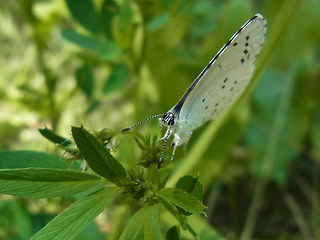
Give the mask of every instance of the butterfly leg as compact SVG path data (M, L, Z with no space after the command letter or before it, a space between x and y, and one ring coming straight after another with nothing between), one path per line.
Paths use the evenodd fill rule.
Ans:
M157 169L158 169L159 171L160 167L163 157L166 146L167 141L171 135L172 134L172 130L169 128L168 128L164 136L164 137L161 138L158 142L158 143L163 140L164 140L164 143L162 149L161 155L159 160Z
M178 134L176 133L175 132L173 141L171 145L173 147L173 151L171 155L171 161L173 161L174 156L176 149L180 144L180 140L181 140Z
M172 132L172 131L169 127L166 131L164 136L159 140L158 140L156 144L158 144L163 140L167 139L171 136Z
M173 160L177 146L178 145L174 145L173 147L172 156L171 154L171 159L169 160L173 161Z

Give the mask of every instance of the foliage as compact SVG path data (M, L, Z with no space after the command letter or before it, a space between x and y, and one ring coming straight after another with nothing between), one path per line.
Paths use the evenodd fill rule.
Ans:
M50 222L30 239L71 239L84 229L86 225L106 208L115 197L122 198L126 195L131 198L123 201L133 203L145 204L135 215L119 238L126 239L138 238L142 233L145 239L162 239L160 228L160 204L173 213L184 225L188 226L187 222L174 206L177 206L184 211L195 214L203 213L205 207L201 202L201 190L197 198L189 191L184 191L179 188L162 188L158 189L148 184L147 179L138 180L133 173L126 172L121 163L114 158L99 140L83 128L72 127L73 137L81 154L93 173L83 173L80 168L76 171L68 169L66 164L66 169L44 168L19 168L9 169L4 165L4 170L0 170L0 192L20 197L37 198L64 197L87 191L93 192L77 201ZM195 184L200 190L201 186L197 179L189 177L180 179L179 184L185 188L193 189ZM18 155L16 151L1 152L2 159L12 158L18 162L24 158L25 154ZM37 153L42 156L40 160L57 161L49 155L47 160L45 154ZM108 182L114 182L117 187L108 187ZM50 131L41 130L46 135L55 134ZM38 154L33 151L34 159Z
M320 155L320 80L320 6L318 1L248 1L244 0L218 1L165 0L161 1L129 0L82 0L41 1L23 0L0 3L0 46L2 53L0 68L2 79L0 83L0 173L0 239L102 239L152 239L248 239L252 238L271 239L320 239L319 163ZM266 44L258 60L252 81L240 99L220 117L194 132L188 146L187 155L178 147L174 162L170 162L171 148L167 148L160 170L155 169L163 146L157 142L160 134L155 120L124 134L120 130L152 115L165 112L172 107L213 55L244 22L256 12L262 13L268 21Z

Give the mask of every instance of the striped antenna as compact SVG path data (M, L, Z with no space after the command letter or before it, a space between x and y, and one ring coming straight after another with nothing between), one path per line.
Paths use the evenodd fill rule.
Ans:
M135 124L129 127L122 130L121 132L125 132L130 130L134 127L143 123L157 117L163 116L165 114L157 114L159 115L155 115L150 117Z

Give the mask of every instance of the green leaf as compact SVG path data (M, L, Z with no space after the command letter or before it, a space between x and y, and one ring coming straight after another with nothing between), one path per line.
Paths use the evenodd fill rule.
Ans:
M189 193L196 197L199 200L203 199L202 198L202 186L198 178L195 178L189 175L188 175L179 179L175 187L177 189L179 189Z
M180 235L179 228L178 226L174 226L172 227L167 231L166 238L168 240L178 240L180 239Z
M169 16L169 15L165 13L166 14L162 14L158 16L157 16L150 21L147 25L148 29L153 30L155 30L163 26L168 22Z
M110 75L104 87L103 92L105 93L109 93L119 89L125 82L129 75L129 71L125 64L119 64L114 66Z
M99 185L102 179L96 176L81 172L55 169L27 168L25 169L20 169L0 170L0 193L4 194L8 194L20 197L39 198L45 198L61 196L67 196L84 191Z
M68 41L79 46L80 47L93 51L98 52L101 42L98 40L93 38L79 33L74 30L70 29L68 30L63 30L61 33L62 37Z
M101 9L100 18L103 23L103 29L108 39L112 39L113 38L111 30L112 20L114 16L118 13L119 9L118 3L114 0L104 0Z
M74 165L70 162L63 161L62 157L57 155L53 155L45 153L32 151L0 151L0 169L11 169L22 168L33 167L50 168L69 169L71 168L76 170L80 168Z
M191 194L197 198L199 200L203 199L202 198L202 186L198 179L199 178L195 178L189 175L181 178L178 181L175 188L178 189L182 190ZM185 215L191 215L191 213L187 212L182 209L178 207L179 212L180 212Z
M44 129L39 129L39 131L43 136L49 140L54 143L62 146L67 147L73 143L70 140L70 139L65 138L57 134L53 131L47 128L42 128Z
M63 30L61 33L62 37L68 41L78 46L88 50L93 51L103 60L114 60L118 58L121 54L122 53L121 51L113 41L103 40L99 40L79 33L74 30Z
M99 99L96 99L92 100L90 105L87 110L87 112L88 114L94 111L95 110L96 110L100 103L100 100Z
M121 51L114 42L110 41L103 41L105 42L101 42L100 47L99 45L98 56L103 60L115 60L121 55Z
M66 240L71 239L81 232L95 217L99 215L114 198L116 194L116 188L106 188L83 198L78 201L74 203L63 212L56 217L37 233L30 239L35 240L45 240L49 239L56 240Z
M154 239L159 240L163 239L160 229L160 205L154 205L152 206L146 206L142 208L137 212L135 214L130 220L128 224L122 234L119 240L127 240L144 239L149 240Z
M98 140L83 127L78 128L76 127L72 127L72 134L75 141L80 151L83 155L91 169L101 176L113 182L117 182L120 178L125 178L126 174L125 170L121 164L116 160Z
M94 85L94 81L93 76L92 69L86 65L84 65L76 70L76 77L77 83L81 90L85 93L88 98L92 97Z
M98 33L101 31L101 27L100 18L95 9L94 6L93 2L90 0L80 0L82 1L74 0L66 0L66 3L69 10L75 20L85 28L91 32L94 33Z
M191 213L198 214L202 213L205 208L205 206L195 197L189 193L186 192L179 189L169 188L164 188L159 191L158 190L158 195L165 200L181 208L186 211Z

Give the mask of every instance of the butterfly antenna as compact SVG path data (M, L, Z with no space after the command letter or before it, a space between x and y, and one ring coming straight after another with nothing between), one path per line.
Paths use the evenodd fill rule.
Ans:
M154 118L165 115L163 114L159 114L152 116L135 124L129 127L122 130L121 132L125 132L130 130L138 125L139 125Z

